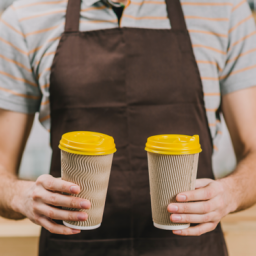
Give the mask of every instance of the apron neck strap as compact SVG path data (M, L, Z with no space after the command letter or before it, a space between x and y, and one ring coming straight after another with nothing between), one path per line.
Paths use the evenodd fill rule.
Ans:
M187 25L186 27L185 19L180 1L181 0L166 0L167 10L168 16L171 23L171 28L177 30L187 30Z
M187 30L184 16L181 5L180 0L166 0L167 10L168 14L171 24L172 29L179 30ZM81 5L81 0L69 0L67 8L66 17L65 32L78 32L79 30L80 13Z
M80 13L81 5L81 0L69 0L68 3L66 14L65 32L78 32L79 30Z

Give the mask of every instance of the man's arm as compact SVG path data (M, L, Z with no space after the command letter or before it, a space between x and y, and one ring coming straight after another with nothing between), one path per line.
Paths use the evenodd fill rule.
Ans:
M34 115L29 115L3 110L0 109L0 196L0 216L12 219L21 219L27 217L33 222L44 227L52 233L63 234L67 235L80 233L80 231L57 224L53 220L85 221L89 216L84 212L79 212L80 209L90 209L90 201L75 197L62 194L62 193L77 194L80 192L80 188L76 184L52 177L51 175L43 175L38 178L36 182L30 181L23 181L18 179L17 175L23 151L33 123ZM70 211L56 208L56 206L79 209L76 211Z
M170 218L173 222L182 223L199 223L199 225L182 230L172 232L175 234L185 236L197 236L213 230L224 216L232 212L240 211L249 207L256 203L256 129L256 87L246 89L237 91L223 96L222 101L222 107L224 115L231 137L234 147L238 163L234 172L226 177L215 181L210 179L198 179L196 185L196 190L178 194L176 198L178 202L186 202L171 204L168 206L168 210L171 214Z
M222 105L223 112L232 141L238 164L234 172L222 180L229 187L234 198L233 212L243 210L250 207L256 203L256 126L256 87L251 87L253 88L246 89L223 96L223 107Z
M4 110L0 110L0 176L0 199L0 215L7 218L16 219L21 219L26 217L20 213L13 211L10 207L14 197L23 189L23 186L28 186L32 182L24 181L20 181L17 179L17 175L21 160L22 156L34 119L34 115L27 115L19 113Z

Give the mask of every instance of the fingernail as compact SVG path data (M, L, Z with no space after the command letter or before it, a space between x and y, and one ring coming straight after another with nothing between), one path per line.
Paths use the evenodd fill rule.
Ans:
M184 195L178 195L177 198L177 200L181 201L185 201L186 200L186 196Z
M170 212L174 212L178 211L178 206L174 205L169 205L168 209Z
M171 221L180 221L181 220L181 216L179 215L172 215L171 219L173 220Z
M176 234L181 234L181 231L179 230L174 230L173 233Z
M72 232L73 234L77 234L81 232L81 230L77 230L73 229Z
M87 200L85 200L80 203L81 208L85 209L89 209L91 206L90 202Z
M85 221L87 217L87 214L82 212L80 214L79 212L77 216L78 220L83 221Z
M79 193L79 187L77 186L71 186L70 188L70 192L74 194Z

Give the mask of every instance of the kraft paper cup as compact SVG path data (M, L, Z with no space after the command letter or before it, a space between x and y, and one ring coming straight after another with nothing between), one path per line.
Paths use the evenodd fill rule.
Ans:
M189 223L185 224L173 223L170 219L170 214L167 210L167 206L171 203L175 203L177 194L187 191L195 189L195 181L196 181L199 153L201 149L199 142L199 137L196 135L192 136L180 135L159 135L150 137L146 145L146 148L148 156L148 161L150 188L151 201L152 215L154 226L160 229L171 230L175 230L188 228L190 225Z
M112 137L103 134L90 132L72 132L63 135L60 142L61 154L61 173L62 179L79 185L81 192L77 195L71 195L73 196L89 200L91 203L91 208L87 210L83 209L79 210L87 213L89 218L85 221L63 221L64 225L71 228L85 230L91 230L100 227L102 221L106 197L114 152L116 151L114 141ZM62 208L72 211L77 211L79 209L71 208Z

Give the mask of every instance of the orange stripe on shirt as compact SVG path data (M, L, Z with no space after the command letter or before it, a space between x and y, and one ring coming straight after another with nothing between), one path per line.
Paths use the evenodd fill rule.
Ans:
M253 31L253 32L242 38L231 45L228 51L234 46L238 44L248 38L256 34L256 31Z
M229 21L229 19L227 18L211 18L207 17L195 16L185 16L185 19L199 19L203 20L216 21Z
M209 127L215 127L216 125L216 123L209 123L209 125L208 123Z
M218 109L219 108L211 109L206 108L206 111L209 112L216 112Z
M52 38L47 41L48 42L59 40L60 40L61 37L59 35L58 37Z
M232 8L232 12L236 10L238 8L243 4L248 1L246 0L242 0L241 2Z
M36 100L41 98L38 96L27 95L19 93L16 92L5 88L0 87L0 90L7 92L14 95L29 99L33 99Z
M8 73L1 71L0 70L0 74L11 78L14 80L19 81L26 83L35 87L37 87L37 84L34 83L25 79L16 77Z
M205 48L216 52L220 53L224 55L226 55L226 52L220 50L209 46L202 45L196 44L191 45L194 47L192 48L197 48L197 47L201 48Z
M42 46L40 46L28 52L29 55L33 53L34 53L42 48Z
M34 53L39 50L43 47L43 46L44 45L40 46L28 52L30 53L27 54L31 54ZM54 37L56 38L52 38L47 41L47 43L53 41L59 40L61 37Z
M217 62L211 61L199 60L195 61L198 63L196 64L210 64L216 66L219 71L221 72L222 70L219 66Z
M14 59L10 59L0 54L0 58L1 58L11 63L13 63L18 66L22 68L31 73L32 71L32 70L23 65L23 64L13 60Z
M229 76L234 75L238 73L240 73L248 70L255 69L256 67L256 65L252 65L254 66L250 66L236 71L234 71L227 75L219 77L221 78L219 79L223 79Z
M52 30L53 30L61 25L56 25L58 26L55 26L48 28L36 31L35 31L25 34L25 38L26 37L37 34L46 32Z
M253 19L253 15L252 14L250 15L244 19L242 20L229 30L229 34L230 33L233 31L242 24L247 21L251 19Z
M43 71L39 74L37 79L39 79L44 72L46 72L51 71L51 67L49 68L48 68Z
M237 56L233 58L228 60L226 63L229 63L234 61L238 59L243 56L244 56L253 52L256 52L256 48L252 49L243 53L242 53Z
M189 29L188 31L191 33L201 33L205 34L212 35L220 37L224 37L227 38L227 35L223 34L220 34L208 31L199 30Z
M53 55L57 54L56 53L54 50L53 52L49 52L43 55L43 57Z
M50 100L49 99L41 103L41 105L46 105L50 103Z
M103 6L96 7L95 5L95 7L91 7L83 9L81 9L81 12L86 12L92 10L97 10L108 9L108 7L103 5Z
M28 54L28 53L20 49L11 43L2 38L0 38L0 42L1 41L7 44L16 50L23 54L27 56Z
M157 17L151 16L137 17L130 15L124 14L123 17L130 18L136 20L142 20L146 19L149 20L147 19L152 20L165 20L169 18L165 17Z
M51 87L50 86L50 84L46 84L40 87L43 89Z
M57 10L59 11L54 11L40 14L27 17L26 17L19 19L19 22L27 20L36 18L45 16L59 13L64 13L67 11L65 10Z
M220 79L216 77L201 77L201 80L208 80L217 81Z
M54 55L56 54L55 50L54 52L49 52L43 55L40 60L36 62L36 65L38 65L44 57Z
M62 1L58 1L46 2L47 1L41 2L33 3L21 6L17 6L16 5L15 10L18 9L20 9L33 6L38 5L49 5L53 4L52 5L56 4L56 5L61 3L65 3L69 1L67 0L60 0Z
M116 19L112 20L81 20L80 23L101 23L105 22L112 23L116 23L119 21Z
M14 31L20 35L24 36L22 32L18 30L2 19L0 19L1 22Z
M40 122L43 122L49 119L50 119L50 115L48 115L39 119Z
M214 93L204 93L204 96L218 96L222 95L218 92Z
M164 5L167 3L164 1L159 2L161 1L149 1L137 2L131 1L132 6L133 5L136 5L141 6L145 4L155 4Z
M182 2L181 5L185 5L200 6L233 6L233 4L231 3L209 3L193 2Z

